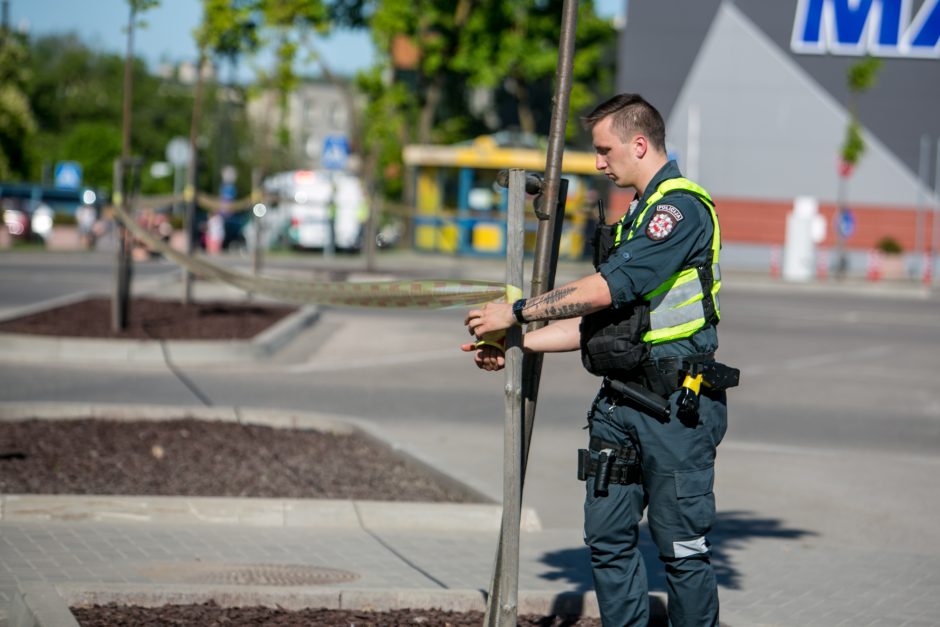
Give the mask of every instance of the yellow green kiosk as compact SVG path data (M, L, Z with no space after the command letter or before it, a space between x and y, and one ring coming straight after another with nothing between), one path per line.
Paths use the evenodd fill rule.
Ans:
M520 168L536 172L544 172L546 153L532 141L522 142L508 133L482 136L470 142L449 146L427 145L409 145L404 148L403 161L414 181L413 202L413 246L418 251L471 255L503 255L505 251L507 190L495 184L499 169ZM565 150L561 175L569 180L566 219L563 228L560 257L579 259L584 253L584 232L596 194L590 185L596 172L594 153ZM526 215L526 250L533 251L537 221L531 210Z

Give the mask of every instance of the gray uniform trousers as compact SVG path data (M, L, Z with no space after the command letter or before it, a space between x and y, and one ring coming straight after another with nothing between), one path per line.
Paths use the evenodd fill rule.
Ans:
M715 519L715 502L713 490L716 448L728 428L725 392L711 392L700 396L699 422L689 427L673 417L666 423L624 404L617 395L609 396L606 386L600 392L590 412L590 434L606 441L626 445L632 442L640 452L642 484L620 485L610 484L607 495L594 495L594 476L586 481L584 536L590 551L594 583L604 626L646 625L649 617L648 587L644 562L638 547L638 527L644 508L648 506L648 525L666 571L669 616L672 627L699 625L718 625L718 600L716 579L712 569L706 536Z

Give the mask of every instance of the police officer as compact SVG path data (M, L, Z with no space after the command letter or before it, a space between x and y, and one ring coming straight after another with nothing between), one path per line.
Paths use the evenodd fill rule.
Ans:
M719 624L717 586L706 537L716 516L713 488L716 447L726 431L726 384L713 377L717 341L720 233L713 205L706 191L682 177L677 164L666 157L664 121L657 110L637 94L621 94L597 106L584 120L592 134L597 169L619 187L635 189L634 202L610 212L595 241L595 273L537 297L509 304L492 303L468 313L465 323L476 339L516 324L551 320L550 324L523 336L526 352L556 352L580 350L587 370L604 377L604 383L588 414L590 446L579 455L579 477L586 480L584 532L591 556L595 587L604 625L647 625L649 614L646 568L638 548L638 525L647 506L648 524L666 571L669 619L673 626ZM496 371L504 366L503 354L490 346L472 342L461 347L474 354L477 367Z

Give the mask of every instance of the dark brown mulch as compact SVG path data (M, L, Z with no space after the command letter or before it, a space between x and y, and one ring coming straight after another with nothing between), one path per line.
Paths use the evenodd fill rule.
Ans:
M187 340L220 340L249 339L295 311L297 307L285 306L272 306L248 303L210 302L193 303L184 306L180 302L137 297L130 301L126 329L117 333L112 331L112 301L107 298L93 298L6 321L0 323L0 332L40 335L120 339Z
M311 626L332 627L400 627L420 625L426 627L477 627L483 623L482 612L457 612L438 610L408 609L383 612L313 609L291 611L259 607L239 608L222 608L212 602L195 605L168 605L158 608L111 605L71 609L81 627L110 627L116 625L155 626L178 625L221 626L276 626L307 627ZM600 620L592 618L568 619L552 616L519 616L516 624L526 627L595 627L600 625Z
M320 498L448 502L465 502L468 496L411 466L393 452L358 434L340 435L321 432L188 419L164 421L136 421L130 422L80 419L0 422L0 493L216 496L288 498Z

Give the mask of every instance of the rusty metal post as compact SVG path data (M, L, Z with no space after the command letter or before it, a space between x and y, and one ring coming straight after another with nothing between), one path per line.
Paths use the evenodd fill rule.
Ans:
M542 190L544 202L538 223L530 293L531 298L553 289L558 255L558 246L564 213L564 202L559 193L562 189L561 172L570 95L578 6L577 0L564 0L555 89L544 180ZM523 362L523 421L521 490L524 485L525 473L534 422L543 356L537 353L525 354ZM503 547L508 530L502 525L499 538L499 548L489 591L489 598L502 600L505 595L499 574L506 567L502 562ZM544 327L545 322L528 324L529 331ZM486 626L491 627L496 624L488 612Z
M560 217L558 212L561 187L561 171L568 114L577 21L577 0L565 0L563 7L562 25L559 46L559 57L556 75L556 88L554 97L543 191L546 217L538 222L530 295L534 297L553 289L558 255L558 242L563 220L563 203ZM525 468L534 420L541 372L542 354L526 354L524 382L525 414L525 442L523 452L523 467ZM527 330L532 331L545 326L545 322L537 322L529 325Z

